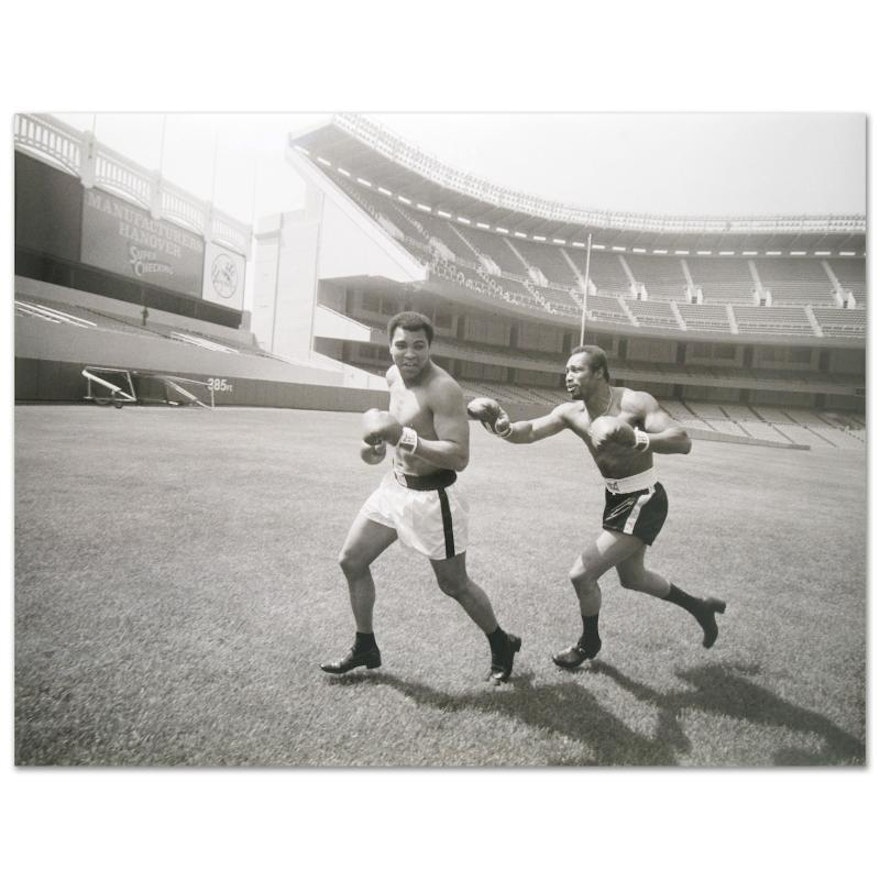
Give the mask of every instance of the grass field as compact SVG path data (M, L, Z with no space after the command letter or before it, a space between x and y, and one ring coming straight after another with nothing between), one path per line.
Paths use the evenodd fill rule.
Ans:
M644 766L737 767L865 764L867 459L863 451L792 451L697 441L690 456L657 456L655 464L670 496L670 517L648 563L690 592L716 594L729 602L717 646L706 652L694 620L673 605L621 590L612 574L603 578L602 653L589 667L570 674L554 668L549 654L574 642L581 624L567 573L575 556L599 525L602 482L578 440L564 435L530 447L510 447L473 427L471 465L460 479L471 501L470 573L491 596L502 625L525 640L510 683L494 689L482 681L489 662L487 641L456 604L438 591L426 560L395 545L377 563L376 633L384 656L382 669L334 679L317 667L347 650L353 631L347 593L335 559L351 520L388 465L370 468L358 460L359 415L241 408L204 411L74 406L15 408L15 762L20 765L123 765L389 767Z

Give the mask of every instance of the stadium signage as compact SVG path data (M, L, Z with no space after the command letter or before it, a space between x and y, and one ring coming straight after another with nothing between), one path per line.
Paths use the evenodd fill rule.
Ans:
M203 239L171 223L153 218L149 213L121 199L96 189L86 190L83 205L82 262L122 275L196 297L202 286L202 272L205 247Z
M239 310L243 309L246 258L213 242L208 242L205 249L205 259L202 295L204 300Z

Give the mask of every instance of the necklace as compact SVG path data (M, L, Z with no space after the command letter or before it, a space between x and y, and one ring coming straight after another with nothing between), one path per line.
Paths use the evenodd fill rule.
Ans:
M611 408L612 404L614 400L614 396L613 389L609 388L609 398L606 406L602 413L596 416L591 416L591 420L596 420L594 419L600 418L608 414ZM586 403L585 406L586 409Z

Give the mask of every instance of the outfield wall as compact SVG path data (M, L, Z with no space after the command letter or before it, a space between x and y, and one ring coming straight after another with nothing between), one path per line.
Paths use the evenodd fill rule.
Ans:
M238 378L214 394L215 406L261 407L346 412L362 412L372 407L388 408L388 395L387 391L242 378ZM82 375L83 363L16 357L15 362L15 398L17 403L75 403L84 401L88 382ZM180 396L168 391L153 372L132 370L131 374L136 394L141 402L157 403L167 396L179 403L185 402ZM807 450L809 446L778 441L764 440L695 428L687 428L692 439L760 446ZM548 413L551 406L521 404L507 406L507 411L513 420L537 418ZM204 374L176 372L174 376L205 382L207 378ZM97 393L105 395L106 391L97 388ZM202 390L199 395L204 398L207 393Z
M215 406L265 407L348 412L362 412L371 407L388 408L388 395L386 391L245 378L236 378L214 393ZM85 401L87 382L81 371L91 363L24 358L16 357L15 362L15 398L17 403L76 403ZM155 402L165 394L163 385L155 376L156 370L129 370L137 396ZM203 373L174 371L173 376L204 382L211 378ZM171 392L171 398L179 402L184 400ZM199 390L199 397L206 398L207 391ZM108 394L104 389L96 389L101 395ZM117 385L119 380L110 379Z

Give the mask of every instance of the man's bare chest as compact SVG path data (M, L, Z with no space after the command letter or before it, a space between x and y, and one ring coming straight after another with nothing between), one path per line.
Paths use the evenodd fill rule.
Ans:
M426 436L433 433L433 411L430 405L427 394L421 389L408 389L404 387L394 387L391 392L389 411L401 425L413 427L419 434Z

